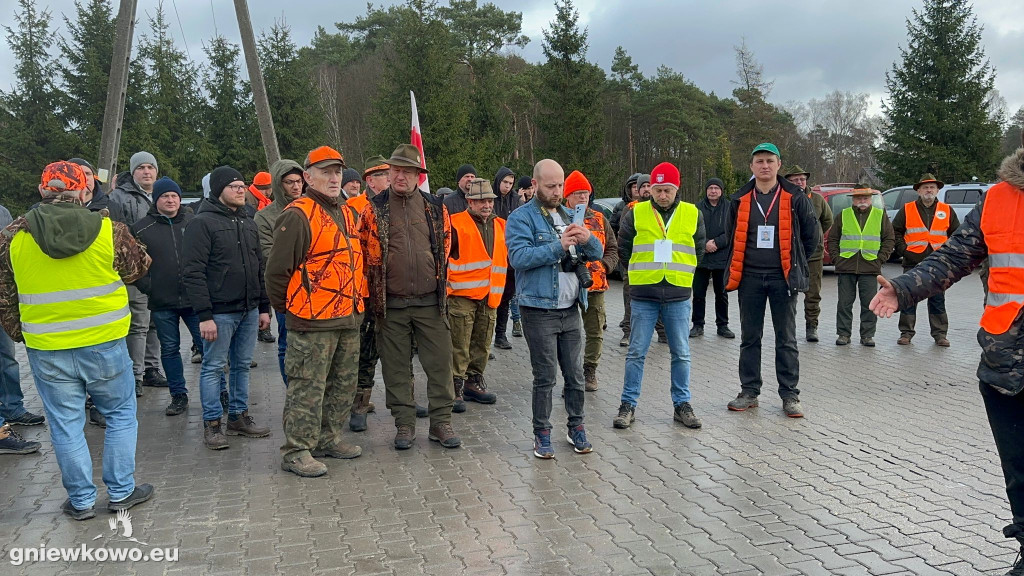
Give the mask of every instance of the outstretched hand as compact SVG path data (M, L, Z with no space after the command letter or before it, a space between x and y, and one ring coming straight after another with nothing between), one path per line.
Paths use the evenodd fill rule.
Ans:
M878 275L877 280L881 288L872 299L869 305L870 310L880 317L889 318L898 310L898 299L895 291L890 282L883 275Z

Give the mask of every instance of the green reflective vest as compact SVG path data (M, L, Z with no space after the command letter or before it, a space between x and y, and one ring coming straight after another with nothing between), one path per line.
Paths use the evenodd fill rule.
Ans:
M114 267L113 227L109 218L104 218L99 235L85 251L66 258L54 259L44 253L29 232L22 230L13 237L10 247L10 257L18 292L23 337L27 347L42 350L64 350L94 345L125 337L128 332L131 318L126 287Z
M842 211L843 228L839 244L841 258L851 258L859 252L865 260L871 261L876 260L881 245L882 209L876 207L872 207L864 229L861 229L853 207L848 207Z
M636 234L628 267L629 281L631 285L654 285L666 279L672 285L683 287L692 287L693 275L697 265L696 249L693 236L697 230L698 210L692 203L679 202L666 228L660 214L654 208L651 200L635 204L633 211ZM667 240L671 242L671 262L655 262L655 243L660 240Z

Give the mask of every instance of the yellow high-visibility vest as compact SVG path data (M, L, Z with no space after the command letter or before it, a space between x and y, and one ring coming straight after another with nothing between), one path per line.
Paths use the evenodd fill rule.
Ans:
M654 208L651 201L637 203L633 209L636 234L628 268L630 285L651 285L666 280L673 285L683 287L692 287L693 275L697 265L696 249L693 236L697 228L698 210L694 205L687 202L679 202L667 226ZM666 240L671 242L671 262L655 262L655 241Z

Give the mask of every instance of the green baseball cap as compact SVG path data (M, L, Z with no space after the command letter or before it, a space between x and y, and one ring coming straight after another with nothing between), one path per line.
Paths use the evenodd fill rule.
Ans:
M781 158L781 155L778 149L774 144L767 142L759 144L755 147L751 153L751 157L752 156L760 152L766 152L771 153Z

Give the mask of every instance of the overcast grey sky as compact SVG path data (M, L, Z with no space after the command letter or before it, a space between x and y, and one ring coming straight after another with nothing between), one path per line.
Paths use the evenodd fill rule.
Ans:
M777 81L769 99L779 104L818 98L833 90L865 92L871 96L871 112L880 112L880 102L885 94L885 74L899 57L899 47L907 44L905 21L921 1L895 0L780 0L775 2L694 0L576 0L581 22L589 31L589 59L608 69L616 46L622 45L646 75L652 75L661 63L683 74L701 88L722 95L730 95L736 75L733 47L744 38L764 66L766 78ZM1024 104L1024 64L1019 55L1024 41L1024 13L1019 0L981 0L974 4L979 23L984 26L982 46L997 72L996 87L1006 100L1009 116ZM299 46L309 42L318 24L334 31L333 22L348 21L365 12L365 0L300 0L294 3L277 0L248 0L256 34L284 17ZM185 45L194 60L203 60L202 43L212 37L216 31L237 42L239 36L231 0L164 0L175 39ZM523 11L523 31L532 40L521 52L526 60L541 61L542 30L554 19L553 0L492 0L503 9ZM62 14L74 15L73 0L37 0L39 6L51 9L55 27L63 28ZM0 89L9 89L13 81L13 59L8 45L0 45ZM154 11L158 0L139 0L136 39L148 29L146 14ZM0 0L0 22L11 24L16 0Z

